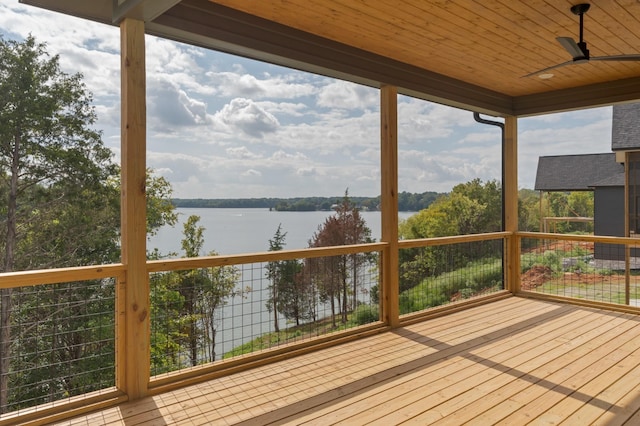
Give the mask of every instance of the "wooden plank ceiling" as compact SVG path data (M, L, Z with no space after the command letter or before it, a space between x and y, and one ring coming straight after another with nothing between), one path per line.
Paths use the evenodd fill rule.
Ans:
M542 68L570 60L569 54L554 38L564 35L579 40L579 17L569 10L578 0L530 0L526 1L498 0L491 1L457 0L426 1L422 0L313 0L260 1L232 0L210 0L217 3L320 36L511 96L518 96L640 76L640 62L609 62L597 61L555 69L553 78L522 77ZM590 9L585 15L584 38L593 56L640 53L640 2L636 0L592 0Z
M560 36L579 40L579 17L570 11L571 6L586 0L402 0L131 0L93 0L89 8L84 0L20 0L24 2L117 25L123 17L145 19L149 33L249 57L371 85L389 84L398 85L400 93L501 115L526 115L630 101L640 99L640 62L620 62L591 61L553 69L553 78L543 79L536 75L525 77L528 73L571 60L571 56L555 39ZM591 7L584 17L584 37L592 57L640 53L640 0L590 0Z

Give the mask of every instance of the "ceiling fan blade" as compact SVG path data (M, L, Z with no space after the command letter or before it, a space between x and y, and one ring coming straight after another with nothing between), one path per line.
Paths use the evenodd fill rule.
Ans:
M585 57L584 53L573 39L569 37L557 37L556 39L562 46L571 56L572 58L576 59L580 59Z
M536 71L523 76L521 77L530 77L536 75L541 74L554 69L576 63L572 60L570 61L569 61L558 64L542 69Z
M640 54L625 54L621 55L602 56L596 57L591 57L591 60L602 61L640 61Z

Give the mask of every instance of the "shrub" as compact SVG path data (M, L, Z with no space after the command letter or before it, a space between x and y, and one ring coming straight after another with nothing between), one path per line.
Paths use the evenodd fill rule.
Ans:
M354 322L358 325L363 325L369 323L374 322L379 320L379 305L376 304L372 305L368 305L362 304L357 307L355 311L353 316Z

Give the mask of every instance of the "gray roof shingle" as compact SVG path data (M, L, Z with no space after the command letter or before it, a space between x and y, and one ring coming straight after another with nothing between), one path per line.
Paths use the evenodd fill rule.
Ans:
M625 150L640 149L640 103L633 103L629 104L621 104L613 106L612 119L612 151Z
M624 186L624 166L615 161L615 153L603 153L599 154L567 155L539 157L535 186L534 190L547 191L580 191L591 190L595 186L616 186L617 181Z

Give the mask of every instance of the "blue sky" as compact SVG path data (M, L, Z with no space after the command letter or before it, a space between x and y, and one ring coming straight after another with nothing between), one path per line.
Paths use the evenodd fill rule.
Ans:
M147 164L172 183L174 196L182 198L226 198L324 196L342 195L347 187L351 195L374 196L380 194L378 89L371 88L147 36L146 50L148 113ZM485 180L500 178L500 134L496 128L475 123L471 112L401 96L399 100L399 191L448 191L456 184L478 178ZM59 54L63 71L70 73L81 72L88 89L93 93L98 119L97 128L103 132L103 139L119 161L120 133L119 29L73 18L21 4L16 0L0 0L0 32L5 39L22 39L30 34L46 44L50 54ZM584 153L610 152L611 108L596 109L519 119L519 188L533 188L538 156Z

